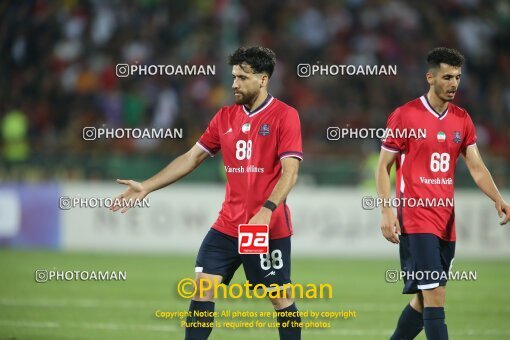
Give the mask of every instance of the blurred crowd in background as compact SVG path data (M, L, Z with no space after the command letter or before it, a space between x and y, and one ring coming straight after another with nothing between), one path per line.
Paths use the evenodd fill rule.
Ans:
M183 1L145 0L118 1L36 0L1 2L0 8L0 141L3 177L18 166L32 164L34 171L70 164L79 167L93 161L124 157L134 162L156 157L166 162L193 145L218 109L233 102L230 69L226 62L227 56L240 46L262 45L273 49L277 56L277 67L270 83L270 93L298 109L301 117L305 159L340 163L348 161L355 166L354 173L379 151L379 142L358 140L326 141L326 127L384 127L388 115L398 106L427 92L425 56L432 47L445 46L459 49L466 57L460 89L454 103L467 109L477 126L478 144L486 158L504 174L510 161L510 1L456 0L410 1L386 0L302 1L197 0ZM85 126L116 127L183 128L185 140L135 140L131 139L86 141L81 136ZM398 76L318 76L300 79L295 72L299 63L322 64L371 64L398 65ZM216 65L216 76L136 76L120 78L115 75L115 65L121 63L180 65ZM97 171L74 174L63 170L61 177L104 178L110 175L98 166Z

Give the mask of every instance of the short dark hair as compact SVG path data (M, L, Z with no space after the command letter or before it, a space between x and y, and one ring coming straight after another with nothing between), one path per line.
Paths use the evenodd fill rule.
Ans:
M234 53L229 56L228 60L228 64L232 66L236 65L240 65L244 63L249 64L255 73L267 73L269 77L271 77L276 63L276 55L271 49L263 47L258 46L256 47L241 47L237 49Z
M430 68L438 68L442 62L443 63L455 67L461 67L464 62L464 56L460 52L456 50L451 48L442 47L438 47L431 50L427 55L427 63Z

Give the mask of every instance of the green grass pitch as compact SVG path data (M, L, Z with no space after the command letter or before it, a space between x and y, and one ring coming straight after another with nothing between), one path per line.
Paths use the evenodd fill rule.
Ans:
M176 294L176 285L181 278L194 276L194 257L169 255L137 255L4 250L0 251L0 339L183 339L184 332L178 320L156 319L155 311L186 311L189 303ZM385 270L398 268L398 260L295 258L292 265L293 278L295 283L330 283L334 289L332 299L312 300L301 299L297 302L299 310L328 311L355 310L357 318L331 321L331 329L303 329L303 339L388 339L399 315L409 298L401 294L402 283L385 283ZM450 282L447 287L447 322L451 339L509 339L510 295L508 291L510 279L510 261L459 259L455 260L455 270L477 271L477 280L468 282ZM111 270L127 272L127 281L55 281L36 284L33 273L38 269L75 270ZM258 328L254 329L215 329L210 338L214 340L247 339L278 339L277 329ZM265 300L221 300L216 302L216 310L272 311L270 303ZM238 283L245 282L241 267L233 281ZM418 339L426 339L422 331Z

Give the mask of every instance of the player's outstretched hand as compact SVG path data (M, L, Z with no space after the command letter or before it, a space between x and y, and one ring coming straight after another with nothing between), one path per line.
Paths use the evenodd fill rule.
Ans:
M116 181L117 183L127 185L128 187L124 192L115 198L115 202L134 202L137 200L141 200L147 196L148 194L147 190L145 190L141 183L131 180L125 180L117 179ZM131 208L129 205L122 206L122 205L115 204L110 207L110 211L111 210L115 212L122 208L121 213L124 213Z
M506 225L507 223L510 219L510 207L505 201L501 200L500 200L495 203L495 205L496 209L500 218L504 218L500 223L500 225Z
M401 233L399 222L392 210L388 210L382 213L381 222L381 230L384 237L390 242L396 244L400 244L399 237L398 237Z

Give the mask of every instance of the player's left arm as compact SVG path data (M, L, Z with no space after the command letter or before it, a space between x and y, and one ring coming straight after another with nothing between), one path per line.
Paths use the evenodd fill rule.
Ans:
M481 155L475 143L471 145L467 146L466 150L463 154L469 171L477 186L490 198L495 202L495 207L500 218L505 218L499 223L504 226L510 219L510 206L503 198L493 180L492 176L482 160Z
M270 201L274 203L278 206L283 202L297 181L300 160L292 157L286 157L281 160L282 168L282 174L268 199ZM272 211L265 207L261 207L261 209L250 219L249 224L265 224L269 225L272 213Z

